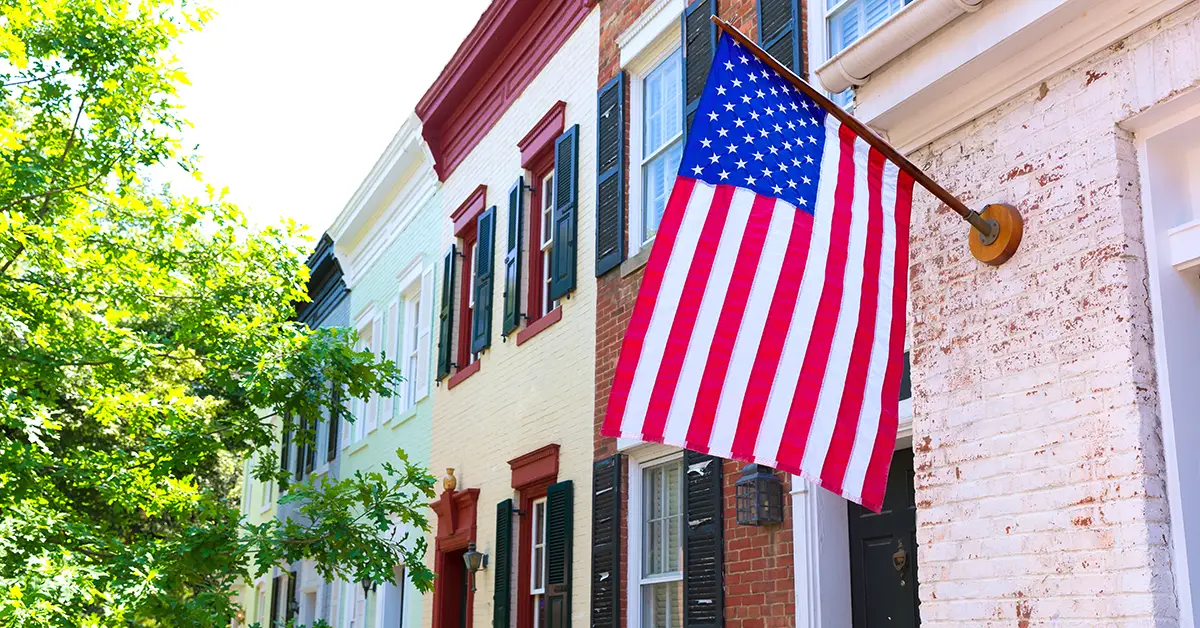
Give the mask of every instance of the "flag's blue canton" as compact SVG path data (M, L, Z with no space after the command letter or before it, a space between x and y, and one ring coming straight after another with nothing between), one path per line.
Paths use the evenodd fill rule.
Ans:
M812 214L814 210L826 134L824 110L750 52L722 33L715 57L690 130L678 174L714 184L728 184L749 189L759 194L778 198Z

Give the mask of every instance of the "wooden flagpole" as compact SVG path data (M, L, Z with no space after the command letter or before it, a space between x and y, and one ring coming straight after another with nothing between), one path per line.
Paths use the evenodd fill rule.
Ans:
M723 31L769 66L882 154L965 220L976 230L977 237L969 238L969 245L973 255L986 264L997 266L1010 259L1019 246L1023 232L1023 221L1016 207L1005 204L992 204L987 206L982 214L969 208L955 196L943 188L868 127L782 64L724 19L713 14L711 20Z

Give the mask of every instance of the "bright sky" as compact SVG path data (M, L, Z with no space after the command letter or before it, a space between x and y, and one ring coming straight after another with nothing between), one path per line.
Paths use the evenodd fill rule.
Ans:
M314 238L331 224L412 109L482 13L487 0L444 0L436 3L407 0L207 0L219 15L202 32L188 37L178 53L192 84L180 94L193 127L185 137L185 145L197 145L207 183L230 188L230 196L257 224L270 224L287 217L308 225Z

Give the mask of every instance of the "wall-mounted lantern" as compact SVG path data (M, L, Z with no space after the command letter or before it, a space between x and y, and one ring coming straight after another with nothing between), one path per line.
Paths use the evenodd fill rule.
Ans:
M376 589L376 585L369 576L363 578L360 583L364 591L364 599L368 596L369 592L370 592Z
M742 525L759 526L777 524L783 522L783 498L782 481L770 468L755 464L749 464L742 469L742 477L736 481L736 508L737 524Z
M470 576L471 584L471 591L475 591L475 574L481 569L486 569L487 565L487 553L477 552L475 543L473 541L469 543L467 550L463 555L463 559Z

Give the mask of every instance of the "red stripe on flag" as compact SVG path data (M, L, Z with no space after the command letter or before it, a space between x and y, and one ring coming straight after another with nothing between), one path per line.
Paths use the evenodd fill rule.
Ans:
M840 495L861 414L874 340L878 304L882 241L882 196L884 156L873 148L870 152L867 174L868 219L859 315L848 368L845 386L829 448L821 475L821 486Z
M888 367L881 392L882 400L882 415L870 461L865 476L862 499L862 505L874 512L879 512L882 507L891 458L894 450L898 423L898 396L903 367L903 356L906 326L906 313L909 242L909 228L914 180L909 174L899 172L895 215L896 227L896 247L894 275L893 303Z
M840 309L847 258L852 205L855 192L855 134L845 126L839 128L839 138L841 143L837 185L834 198L830 243L822 293L820 297L811 335L778 451L778 468L796 474L801 473L801 466L815 411L819 399Z
M665 210L643 278L631 320L624 339L610 395L608 410L601 431L603 436L616 437L621 435L621 427L630 391L646 335L656 304L657 297L676 237L696 182L693 178L677 177L675 185Z
M704 224L680 298L648 407L642 432L644 441L661 442L673 399L695 325L711 272L734 192L737 188L727 185L719 185L716 189L710 210Z
M756 195L749 214L748 221L734 266L729 287L715 331L713 340L702 376L696 404L685 441L688 449L704 453L709 451L711 434L735 344L769 227L773 208L777 202L775 198Z
M792 318L805 270L813 226L813 216L805 211L795 210L795 216L783 264L759 347L747 386L745 399L732 447L732 457L739 460L752 461L766 406L769 399ZM781 208L777 211L790 211L792 208Z

